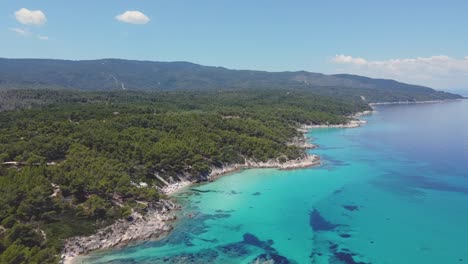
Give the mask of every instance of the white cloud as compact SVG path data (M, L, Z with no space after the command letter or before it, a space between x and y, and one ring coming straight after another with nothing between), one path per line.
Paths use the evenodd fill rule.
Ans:
M365 59L361 58L355 58L351 56L341 55L336 55L332 60L333 62L338 63L349 63L359 65L363 65L367 63L367 62Z
M18 35L23 36L27 36L31 33L28 30L20 28L9 28L9 30L14 32Z
M46 41L50 39L49 38L48 36L38 35L37 34L37 38L40 40Z
M31 10L24 8L22 8L15 12L15 14L16 20L22 24L29 25L35 25L39 26L45 24L47 20L47 19L44 13L40 10Z
M116 16L115 18L119 21L126 23L135 24L145 24L149 22L150 20L150 18L141 12L139 11L125 11L125 12L121 14Z
M377 78L387 78L399 80L405 82L424 85L439 88L462 87L468 87L468 56L458 59L443 55L424 57L396 59L380 60L368 60L363 58L344 55L337 55L331 59L331 63L341 65L340 71L344 71L350 73L364 75Z

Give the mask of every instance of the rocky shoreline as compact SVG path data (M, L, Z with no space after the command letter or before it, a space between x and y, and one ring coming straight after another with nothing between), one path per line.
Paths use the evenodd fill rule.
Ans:
M92 251L121 247L133 242L159 238L170 232L173 228L171 224L176 218L174 212L179 206L169 200L160 200L157 204L150 206L147 213L143 215L134 211L131 216L124 219L119 220L110 226L100 229L97 233L90 236L85 236L75 237L67 240L63 251L61 263L66 264L76 263L77 259L76 257L90 253ZM320 165L320 157L313 154L306 154L298 159L281 162L277 159L261 162L251 160L247 160L241 164L234 164L221 167L213 167L210 173L206 178L207 181L212 181L224 175L245 169L258 168L274 168L285 170L304 168ZM297 129L303 133L303 137L294 139L290 144L303 148L306 150L316 148L314 144L308 143L305 135L311 128L351 128L358 127L368 122L359 120L352 120L346 124L320 125L304 125ZM171 195L195 183L181 178L180 181L170 183L163 181L166 186L159 189L167 195ZM361 115L371 113L366 111L365 113L357 113Z
M282 170L287 170L303 168L315 166L320 165L320 157L316 155L311 154L307 154L303 157L298 159L292 160L287 161L282 163L276 159L263 162L259 162L251 160L246 160L245 163L241 163L228 165L221 167L212 167L210 174L206 177L206 181L213 181L218 178L227 174L231 173L245 169L264 168L276 168ZM160 189L164 193L167 195L173 194L195 183L190 181L185 180L183 181L175 182L168 185ZM317 146L311 145L315 148Z
M87 254L92 251L121 247L133 242L152 239L160 237L171 231L173 227L170 223L177 219L173 211L180 207L170 200L161 200L155 204L148 206L148 211L143 215L135 211L127 218L118 220L113 224L107 227L100 229L94 234L90 236L86 236L74 237L66 241L62 254L61 264L69 264L76 263L76 257Z
M242 164L235 164L227 166L220 168L214 168L208 177L209 180L213 180L222 176L226 174L245 169L260 168L276 168L282 170L287 170L303 168L320 165L320 160L319 156L311 154L307 154L302 158L287 161L282 163L277 160L272 160L264 162L260 162L249 160Z

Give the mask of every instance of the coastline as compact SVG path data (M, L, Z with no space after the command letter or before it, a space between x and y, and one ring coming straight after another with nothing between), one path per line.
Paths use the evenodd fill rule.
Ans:
M262 168L276 168L282 170L290 170L309 167L316 166L320 164L320 160L319 156L312 154L307 154L303 157L298 159L293 160L289 160L282 163L277 160L272 160L265 162L258 162L250 160L246 160L246 162L242 164L235 164L218 168L213 169L208 178L209 181L212 181L220 177L230 173L245 169Z
M274 168L282 170L290 170L311 167L320 165L320 158L318 155L310 154L305 154L302 158L291 160L281 163L277 159L271 160L264 162L259 162L251 160L246 160L245 163L240 163L228 165L221 167L212 167L210 174L206 178L206 182L211 182L221 177L231 173L246 169L265 168ZM165 194L169 196L174 194L196 183L191 181L183 181L179 182L171 183L160 189ZM315 149L316 146L311 144L306 145L308 146L312 145Z
M187 188L196 183L186 180L172 183L163 182L167 185L159 190L169 197L168 199L161 199L156 206L151 206L146 214L143 215L137 212L133 211L131 216L124 219L120 219L110 226L99 229L96 233L90 236L86 236L74 237L67 240L62 254L60 263L65 264L72 264L79 263L79 258L94 251L122 247L134 242L139 242L152 239L158 239L162 238L174 228L170 223L176 220L175 211L181 207L169 199L172 195ZM231 173L246 169L261 168L276 168L282 170L291 170L321 165L319 155L305 153L303 157L293 160L288 160L284 162L274 159L263 162L248 160L241 164L233 164L220 167L213 167L205 182L210 182ZM345 124L323 125L302 125L297 130L302 133L302 138L294 138L290 144L303 148L305 150L316 148L316 145L309 143L305 135L312 129L321 128L355 128L367 123L366 121L356 119L352 120ZM371 114L372 110L353 114L352 118L356 118L363 115Z
M468 98L466 97L462 98L453 99L435 100L417 101L406 101L388 102L383 102L369 103L369 104L371 107L380 105L384 105L403 104L417 104L434 103L438 103L450 101L455 101L464 100Z

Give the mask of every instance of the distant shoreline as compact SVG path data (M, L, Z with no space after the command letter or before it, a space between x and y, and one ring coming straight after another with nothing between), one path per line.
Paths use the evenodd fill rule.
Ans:
M437 103L446 102L463 100L468 99L468 97L463 97L465 98L450 99L440 100L436 100L418 101L405 101L389 102L385 102L369 103L369 104L371 107L381 105L391 105L410 104L418 104L433 103Z

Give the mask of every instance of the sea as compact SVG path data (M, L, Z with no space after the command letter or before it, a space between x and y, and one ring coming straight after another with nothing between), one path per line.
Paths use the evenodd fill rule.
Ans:
M79 262L91 264L102 263L214 263L218 264L241 263L315 263L319 264L358 263L387 263L391 264L430 263L468 263L468 99L436 103L387 105L377 106L372 114L361 118L369 122L358 128L323 128L310 130L306 138L319 147L309 151L321 156L322 166L298 170L251 169L227 175L214 182L191 187L177 194L175 198L183 206L173 232L163 239L139 243L122 248L93 253Z

